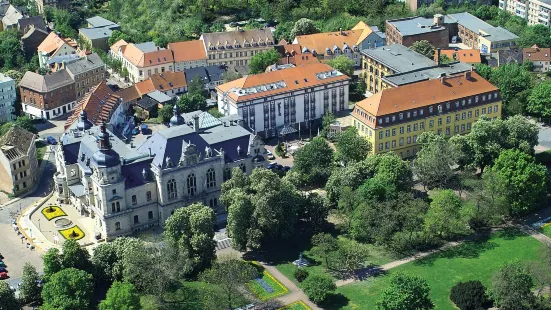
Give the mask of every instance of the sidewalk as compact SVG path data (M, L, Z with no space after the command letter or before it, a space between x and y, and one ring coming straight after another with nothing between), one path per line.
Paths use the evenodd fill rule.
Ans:
M61 245L57 245L49 241L35 225L30 218L33 213L53 198L53 193L51 193L31 206L25 209L24 211L17 220L17 224L20 230L23 234L27 240L29 240L30 244L34 246L36 250L40 250L45 253L51 248L57 248L61 249Z

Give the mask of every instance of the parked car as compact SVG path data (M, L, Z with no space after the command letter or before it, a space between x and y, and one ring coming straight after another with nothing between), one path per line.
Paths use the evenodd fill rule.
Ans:
M4 272L7 273L8 271L6 268L2 267L0 267L0 272Z
M7 273L5 272L0 272L0 279L7 279L8 277Z
M274 169L277 165L277 163L275 162L271 163L269 163L266 168L269 169Z
M275 160L275 156L273 155L271 151L267 150L266 151L268 155L267 158L269 160Z
M237 23L235 22L231 22L229 23L230 27L236 27L237 25Z
M276 164L274 168L274 169L283 171L283 166L279 164Z
M57 143L56 139L52 136L47 136L46 140L48 144L55 145L57 145Z
M6 266L4 262L2 262L4 261L0 262L0 267L6 268Z

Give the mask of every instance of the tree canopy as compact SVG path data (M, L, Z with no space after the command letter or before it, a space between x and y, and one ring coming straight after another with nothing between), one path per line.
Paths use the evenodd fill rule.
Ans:
M349 58L345 55L340 55L328 61L327 60L327 64L335 69L340 72L350 77L352 77L354 73L354 69L355 65L354 61Z
M84 271L73 268L67 268L53 274L43 287L42 294L45 309L69 310L78 309L88 309L93 295L93 279L91 275Z
M293 170L302 175L307 184L311 185L318 184L324 184L327 180L330 174L333 164L334 152L325 139L321 137L315 137L312 141L301 148L294 154L295 164Z
M429 295L430 289L427 283L423 278L398 272L393 274L390 281L390 286L384 289L378 302L376 308L378 310L424 310L433 309L434 305Z
M294 39L296 36L305 35L316 33L320 32L319 31L313 21L309 19L305 18L302 18L295 22L295 23L293 27L290 32L290 36L289 34L290 39Z
M107 292L106 298L100 302L99 307L100 310L137 310L141 309L140 298L133 284L115 281L111 286Z
M336 151L335 155L337 160L343 162L345 165L351 162L356 162L360 161L365 160L367 156L371 150L371 146L369 142L365 138L360 136L357 132L356 127L351 127L339 135L336 144Z
M414 51L428 58L433 59L434 59L434 55L435 49L427 40L422 40L414 42L410 48Z
M249 74L256 74L265 72L268 66L273 65L280 59L279 53L273 49L268 50L260 52L254 55L249 62Z

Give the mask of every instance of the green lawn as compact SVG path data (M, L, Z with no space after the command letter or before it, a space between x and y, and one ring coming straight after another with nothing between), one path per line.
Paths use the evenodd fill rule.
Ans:
M282 310L310 310L311 308L307 306L304 302L300 301L299 301L288 305L282 308L279 309Z
M37 142L36 145L36 154L39 166L41 162L47 149L47 144L41 142Z
M551 224L549 223L539 228L538 231L549 237L551 237Z
M274 291L269 292L261 285L255 280L251 281L247 284L248 287L260 300L265 301L287 294L289 292L287 288L273 277L268 271L264 270L262 276L262 280Z
M515 230L508 230L495 233L488 239L470 242L427 257L421 260L403 265L393 269L390 273L400 271L421 276L426 279L431 289L431 297L435 304L435 309L456 309L449 300L449 293L452 286L459 281L474 280L480 280L484 285L488 285L492 275L503 263L515 260L520 261L537 260L540 248L544 246L535 239ZM324 307L326 309L373 309L381 292L389 283L389 275L383 275L378 277L340 287L336 290L346 297L337 304Z

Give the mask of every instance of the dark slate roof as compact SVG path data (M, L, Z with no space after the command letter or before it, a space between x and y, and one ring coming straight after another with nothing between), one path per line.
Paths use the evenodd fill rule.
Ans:
M42 16L31 16L33 17L28 17L22 18L18 20L18 27L21 31L25 32L27 29L27 27L32 25L36 28L41 30L46 31L46 27Z
M223 79L222 75L226 72L226 68L224 66L210 65L212 66L193 68L184 70L186 78L186 81L189 86L191 80L198 75L205 84L213 81L219 81Z
M150 170L152 158L148 158L148 159L132 163L133 164L123 165L121 173L125 176L126 180L125 181L125 185L126 189L127 189L143 185L151 182L154 180L152 174ZM143 173L144 168L147 176L144 180Z

